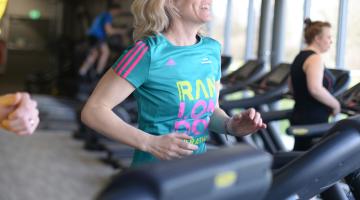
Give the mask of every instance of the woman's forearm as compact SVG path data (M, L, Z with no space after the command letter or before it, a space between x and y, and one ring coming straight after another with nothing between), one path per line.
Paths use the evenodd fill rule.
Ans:
M113 113L111 109L104 106L87 104L84 108L81 114L81 118L84 123L88 126L100 133L117 141L143 151L147 151L147 148L152 135L146 133L132 126L125 122L121 119L114 113Z
M227 122L230 118L223 110L219 108L215 108L215 109L210 119L209 126L209 130L217 133L222 134L228 133L228 131L226 129L226 124Z
M322 88L314 89L310 90L311 95L317 100L327 106L331 108L335 108L337 106L338 102L325 88L321 87Z

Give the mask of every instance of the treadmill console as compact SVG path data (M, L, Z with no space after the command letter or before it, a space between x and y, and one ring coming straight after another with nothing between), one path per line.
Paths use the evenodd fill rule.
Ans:
M356 112L353 114L357 114L360 113L360 83L358 83L358 84L354 86L339 97L339 100L343 108L346 110Z
M271 86L277 86L285 82L286 82L290 72L290 64L282 63L283 64L279 64L262 82L261 85L266 87Z
M223 82L226 83L228 83L227 82L232 84L237 82L238 81L246 80L248 78L256 71L257 71L257 68L262 65L262 63L256 60L251 60L247 62L237 70L232 73L226 77L224 77Z

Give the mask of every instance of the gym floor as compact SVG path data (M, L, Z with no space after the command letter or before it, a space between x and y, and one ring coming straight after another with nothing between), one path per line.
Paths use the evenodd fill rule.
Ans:
M35 134L30 137L18 137L14 135L5 133L0 134L1 139L0 142L0 167L1 171L0 176L0 200L70 200L74 199L79 200L86 200L93 199L96 195L104 186L112 175L117 172L108 166L103 164L99 159L102 155L91 152L87 152L82 148L83 142L77 141L72 138L70 132L66 131L50 131L38 130Z
M117 171L101 162L100 158L106 156L102 153L87 152L83 148L83 142L72 139L73 127L76 127L75 120L71 123L62 123L50 124L48 120L42 116L43 118L38 130L30 137L20 137L10 134L0 132L0 167L1 171L0 176L0 200L86 200L93 199L109 180ZM19 67L24 65L11 65L15 67L8 67L5 74L0 74L0 94L16 91L24 91L24 83L25 77L34 66L30 66L24 70L20 70ZM62 114L61 113L69 114L69 108L64 106L50 98L39 96L37 100L41 103L41 112ZM57 106L56 112L50 107Z

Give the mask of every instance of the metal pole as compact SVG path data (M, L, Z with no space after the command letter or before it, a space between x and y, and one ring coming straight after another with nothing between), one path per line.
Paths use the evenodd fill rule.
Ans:
M348 0L343 0L339 1L339 11L338 26L338 30L336 48L336 68L342 69L345 68L345 58L344 60L345 51L347 28Z
M262 0L261 11L260 24L259 37L258 52L258 56L259 60L263 61L266 65L269 63L270 48L271 30L271 23L272 19L271 10L271 4L270 0Z
M247 23L246 36L245 51L244 60L246 61L250 59L254 58L253 45L254 39L255 33L254 35L255 29L255 22L254 24L255 19L254 4L254 0L249 0L248 3L249 3L248 8L248 14Z
M224 38L224 47L223 54L228 56L231 55L231 44L230 46L231 38L231 27L232 23L231 19L232 13L232 0L227 0L227 4L226 15L225 21Z
M311 0L304 0L304 5L303 10L304 8L303 18L305 21L305 19L310 17L310 16ZM301 40L300 49L304 49L305 45L304 34L304 30L302 30ZM304 23L304 21L302 22Z
M283 61L284 54L285 26L286 6L286 0L275 0L274 16L273 25L272 43L271 60L271 67L274 67Z

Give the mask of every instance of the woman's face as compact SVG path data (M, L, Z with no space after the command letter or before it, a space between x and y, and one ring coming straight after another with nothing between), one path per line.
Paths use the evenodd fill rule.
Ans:
M331 31L330 27L323 27L322 32L320 35L316 36L316 42L319 47L319 48L322 53L326 52L330 49L332 42L332 38Z
M175 5L179 11L182 20L196 24L203 24L211 20L211 10L212 0L174 0Z

